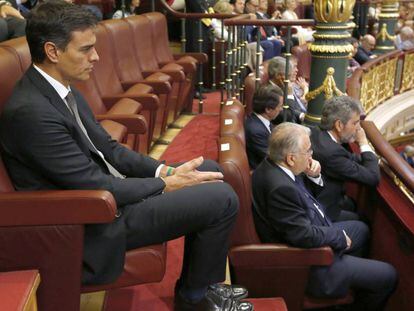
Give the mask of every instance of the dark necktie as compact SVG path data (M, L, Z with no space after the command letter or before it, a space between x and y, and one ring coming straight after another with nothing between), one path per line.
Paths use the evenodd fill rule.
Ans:
M296 176L295 179L295 183L308 200L310 200L313 206L322 217L324 219L327 226L332 226L332 223L328 217L324 214L322 205L318 202L308 190L303 183L302 179Z
M110 173L114 176L120 178L125 178L125 176L124 176L120 173L108 162L106 160L102 154L95 146L88 135L87 131L82 122L79 114L76 101L72 93L70 92L69 92L65 99L66 99L68 106L70 109L72 113L75 118L77 124L88 140L97 154L101 156L102 159L106 165Z
M274 126L271 121L269 124L269 129L271 134L272 132L272 131L274 127Z

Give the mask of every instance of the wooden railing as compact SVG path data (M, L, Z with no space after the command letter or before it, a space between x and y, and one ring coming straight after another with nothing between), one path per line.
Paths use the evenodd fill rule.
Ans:
M394 51L380 56L366 63L355 71L349 80L347 88L347 93L354 98L360 100L366 114L367 114L379 105L394 96L410 90L414 88L414 49L407 51Z

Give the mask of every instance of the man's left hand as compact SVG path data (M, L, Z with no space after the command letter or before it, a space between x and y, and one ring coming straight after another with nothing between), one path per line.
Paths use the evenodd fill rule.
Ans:
M309 161L309 164L307 168L304 172L307 176L315 178L319 177L321 172L321 166L319 162L318 161L311 158Z

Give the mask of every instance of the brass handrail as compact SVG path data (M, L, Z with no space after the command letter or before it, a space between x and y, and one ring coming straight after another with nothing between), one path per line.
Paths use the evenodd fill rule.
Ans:
M282 26L313 26L315 25L315 21L311 19L307 19L289 20L283 19L271 20L273 19L265 20L259 20L261 19L252 20L238 19L240 20L234 19L228 19L223 22L227 26Z

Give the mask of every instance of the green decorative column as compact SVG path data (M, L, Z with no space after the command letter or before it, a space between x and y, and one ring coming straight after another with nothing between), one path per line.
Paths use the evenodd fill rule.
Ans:
M321 122L321 111L325 101L335 95L342 95L345 91L345 86L346 72L349 61L349 54L353 51L353 46L347 41L351 36L349 32L349 26L348 22L352 13L355 0L315 0L314 2L316 25L316 31L314 34L315 41L309 47L312 57L310 84L310 91L306 96L308 103L308 110L305 119L305 123L309 125L315 125Z
M389 52L395 49L394 41L396 36L395 35L395 30L399 15L398 8L398 4L397 0L384 0L382 3L381 12L379 15L379 30L376 39L376 46L374 52L376 54L381 54Z

